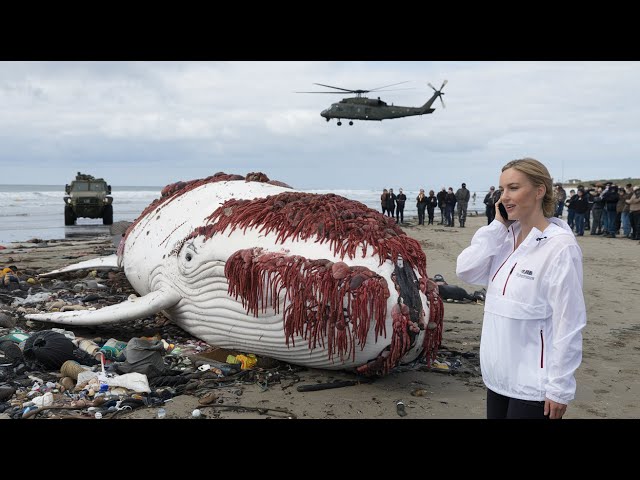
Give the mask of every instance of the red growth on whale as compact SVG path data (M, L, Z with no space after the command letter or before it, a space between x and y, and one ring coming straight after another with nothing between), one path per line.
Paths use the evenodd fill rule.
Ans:
M140 221L144 218L151 212L170 203L181 196L201 186L211 183L226 181L236 181L240 180L260 182L290 188L287 184L279 181L271 180L263 173L259 172L251 172L244 176L233 174L226 174L223 172L218 172L213 175L202 179L198 179L185 182L180 181L167 185L162 189L160 198L155 200L149 205L145 209L129 227L125 233L124 240L120 242L117 253L120 257L123 252L125 242L130 233Z
M386 280L366 267L360 266L350 267L342 262L334 263L326 259L310 260L300 256L282 253L264 252L259 248L236 251L226 262L225 275L229 281L229 294L240 298L245 309L256 316L270 306L277 314L282 307L286 342L295 345L294 337L299 336L307 340L309 349L315 349L319 344L327 348L330 359L337 353L342 361L350 356L355 360L356 342L364 349L372 318L375 322L375 338L385 334L386 301L390 295Z

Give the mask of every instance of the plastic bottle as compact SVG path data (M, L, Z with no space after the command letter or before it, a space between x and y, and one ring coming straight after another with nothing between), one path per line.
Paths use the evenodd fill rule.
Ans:
M159 408L157 412L157 417L158 419L162 419L166 417L166 410L163 408Z

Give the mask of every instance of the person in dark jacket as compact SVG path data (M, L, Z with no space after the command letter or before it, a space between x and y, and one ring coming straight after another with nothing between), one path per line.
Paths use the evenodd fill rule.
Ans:
M601 196L602 194L602 187L597 186L595 192L593 196L593 201L592 212L593 220L591 224L590 235L602 235L603 231L603 223L602 219L603 213L604 202Z
M567 208L567 223L572 230L574 230L575 215L575 211L573 207L572 201L574 201L577 197L575 190L571 189L567 198L565 201L565 205Z
M470 197L470 191L466 187L466 183L462 183L461 188L457 190L456 194L455 194L458 207L457 210L457 214L459 222L460 227L464 229L467 214L467 210L468 204Z
M441 191L436 195L439 209L440 209L441 219L440 223L437 225L445 225L445 218L446 202L445 204L446 192L445 186L441 187Z
M434 219L434 212L435 208L438 204L437 198L436 198L434 190L430 190L427 199L427 201L428 224L429 224L433 225Z
M585 195L584 189L578 188L576 195L576 198L571 198L570 204L574 212L574 219L576 235L579 236L583 236L584 234L585 217L589 210L589 206L587 197Z
M403 188L399 188L399 193L396 198L396 222L404 223L404 219L403 214L406 200L406 196L403 192Z
M388 189L383 189L383 191L380 198L381 202L382 214L385 215L387 210L388 193Z
M387 199L387 212L388 216L394 218L395 214L394 212L395 210L396 196L394 193L392 187L391 189L390 187L389 192Z
M424 189L420 189L419 194L416 198L416 205L418 212L418 225L424 225L425 211L426 206L427 208L427 197L425 196Z
M611 183L613 182L608 182L602 196L604 203L604 222L606 234L605 238L615 238L616 234L615 226L616 218L616 207L619 199L618 186Z
M454 217L454 213L456 202L457 200L452 187L449 188L446 194L445 201L445 214L446 226L451 227L455 227Z
M486 207L487 225L491 224L495 217L495 204L500 197L500 190L496 191L494 186L491 186L489 190L484 199L484 203Z

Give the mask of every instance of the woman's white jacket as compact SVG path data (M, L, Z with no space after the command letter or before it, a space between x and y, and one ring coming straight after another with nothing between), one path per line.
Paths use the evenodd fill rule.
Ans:
M515 242L521 226L517 221L508 228L496 220L476 232L470 245L458 256L456 273L459 278L471 284L486 285L486 297L480 349L481 371L485 385L496 393L517 399L541 401L546 398L565 405L575 397L576 384L574 374L582 359L582 330L586 324L586 313L583 290L582 252L566 222L554 217L547 219L552 223L542 232L535 227L516 250Z

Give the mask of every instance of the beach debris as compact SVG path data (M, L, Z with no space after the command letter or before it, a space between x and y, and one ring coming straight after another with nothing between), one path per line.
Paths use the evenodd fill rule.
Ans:
M400 401L399 401L397 402L396 403L396 408L397 414L401 417L403 417L407 415L404 402Z
M317 391L329 389L339 388L363 384L372 383L373 379L371 378L362 378L357 380L335 381L327 383L316 384L300 385L296 387L297 391L302 392Z
M484 288L471 294L461 287L453 285L449 285L441 274L436 274L432 279L438 287L439 293L443 301L450 303L454 303L458 302L463 303L469 303L474 302L479 304L483 304L485 299L486 289Z

